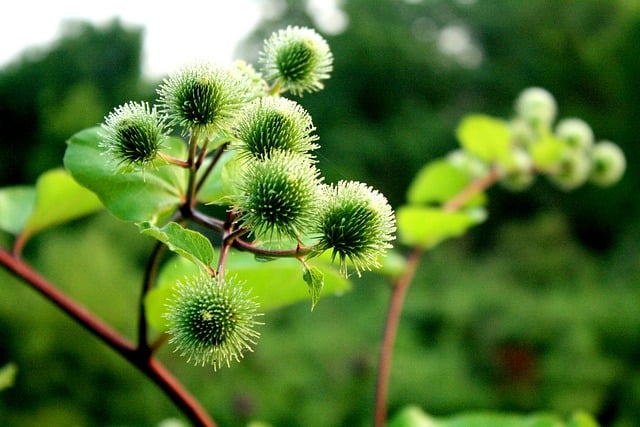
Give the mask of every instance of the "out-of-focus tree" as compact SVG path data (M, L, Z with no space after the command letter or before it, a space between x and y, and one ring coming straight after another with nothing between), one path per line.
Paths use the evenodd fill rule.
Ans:
M102 27L80 22L68 22L60 39L52 46L44 50L29 50L19 59L0 71L0 145L0 183L5 184L32 182L41 171L60 164L64 152L66 139L78 129L100 123L105 112L129 98L132 93L140 93L142 36L141 29L126 27L116 19Z

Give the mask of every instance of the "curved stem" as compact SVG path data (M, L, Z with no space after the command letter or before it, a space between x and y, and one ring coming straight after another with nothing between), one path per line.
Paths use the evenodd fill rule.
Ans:
M137 368L163 390L163 391L191 422L193 425L205 427L215 427L216 423L212 420L199 403L158 360L150 356L147 351L141 351L128 340L74 300L59 290L28 265L2 248L0 248L0 264L15 276L23 281L55 305L87 330Z
M188 160L187 160L189 172L188 183L186 195L186 199L185 206L192 208L195 201L195 185L198 165L196 159L197 145L197 134L193 133L192 134L189 140L189 145Z
M189 162L181 159L176 158L168 154L160 152L159 154L158 152L158 157L162 160L166 161L168 163L184 168L189 168L190 166Z
M231 233L227 237L233 236L233 241L232 246L238 250L250 252L259 255L276 258L295 257L305 255L312 251L312 247L297 245L296 248L283 250L275 249L261 248L253 243L239 238L239 235L245 234L246 230L238 229ZM204 227L220 233L224 236L225 230L225 222L219 219L211 217L201 212L196 209L192 209L189 213L189 218L196 223Z
M380 353L380 357L375 397L375 408L374 423L375 427L381 427L385 425L387 414L387 403L388 389L393 348L398 327L400 316L407 291L411 283L423 252L422 248L414 248L408 258L407 266L402 276L394 283L390 300Z
M443 205L442 210L449 212L454 212L461 208L471 197L485 190L497 182L501 177L501 173L497 167L491 167L486 175L472 182L456 195Z
M406 293L411 284L425 248L415 246L410 253L407 260L407 266L402 276L394 282L381 346L375 397L374 427L381 427L385 425L387 417L387 404L388 388L393 348ZM463 207L468 200L475 195L485 190L497 182L501 177L499 169L493 166L485 176L471 183L441 207L445 212L454 212Z

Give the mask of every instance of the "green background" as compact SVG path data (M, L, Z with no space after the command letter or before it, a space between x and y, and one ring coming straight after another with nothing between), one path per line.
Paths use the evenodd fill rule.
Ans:
M640 418L640 288L638 200L638 134L640 3L630 0L435 1L348 0L342 5L350 23L343 33L326 36L335 57L334 72L324 91L298 99L312 115L320 137L320 167L328 181L351 179L367 182L384 192L395 207L402 205L410 180L424 164L456 147L454 129L464 115L480 112L509 118L516 95L527 86L543 86L557 97L561 117L581 117L591 124L597 138L615 140L626 153L629 168L622 182L608 190L588 186L567 194L540 180L527 193L515 194L496 188L489 192L489 220L461 239L443 244L426 254L406 301L394 357L390 395L391 414L408 404L417 404L430 414L446 415L465 410L550 411L565 415L581 408L596 415L603 425L634 426ZM235 367L217 372L187 365L168 348L161 352L162 359L185 381L220 425L241 425L256 418L278 426L349 426L370 424L377 354L389 292L384 278L366 273L344 296L323 298L311 313L307 302L268 313L257 350ZM14 361L19 370L14 387L0 392L0 425L145 426L180 415L152 384L45 301L2 271L0 277L0 365ZM155 83L140 75L142 32L114 22L103 27L73 23L55 46L36 58L26 56L0 71L0 185L33 184L42 171L61 165L66 139L80 129L98 124L110 109L130 99L155 99ZM146 255L154 243L132 226L103 213L37 235L26 247L24 257L58 285L128 336L134 336L136 301ZM238 55L254 62L262 39L272 31L290 24L317 26L302 2L289 0L282 15L265 21L240 47ZM458 54L446 54L438 45L452 28L464 29L471 43ZM10 235L0 235L3 247L11 246Z

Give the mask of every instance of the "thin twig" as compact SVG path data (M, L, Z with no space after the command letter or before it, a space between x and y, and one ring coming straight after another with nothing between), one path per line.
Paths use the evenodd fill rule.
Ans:
M197 168L198 167L196 159L197 147L198 144L197 139L197 133L192 133L189 142L188 160L189 168L188 184L187 189L185 206L191 208L194 206L195 200L195 196Z
M238 250L250 252L259 255L276 258L289 258L307 254L313 251L311 247L299 245L292 249L272 249L260 247L253 243L239 238L239 236L246 233L246 230L237 229L229 236L233 235L233 247ZM189 214L189 218L194 222L204 227L222 234L225 232L225 222L219 219L207 215L194 208Z
M146 267L141 289L138 306L138 352L150 354L152 350L148 342L148 328L145 305L145 299L147 294L155 282L157 275L161 259L166 247L164 243L157 241L151 253Z

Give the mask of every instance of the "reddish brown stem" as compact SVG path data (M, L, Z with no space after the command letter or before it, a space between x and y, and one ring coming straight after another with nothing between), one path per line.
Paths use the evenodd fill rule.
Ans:
M449 212L454 212L461 208L470 198L495 184L501 178L500 171L495 167L491 167L488 173L480 179L473 181L445 204L443 205L442 210Z
M382 427L386 424L388 389L392 356L395 339L404 302L407 291L411 284L425 248L415 246L410 253L407 260L407 266L403 274L393 285L380 353L375 399L374 422L375 427ZM486 175L479 179L472 182L459 193L441 207L445 212L454 212L461 208L470 198L495 184L501 177L498 168L492 167Z
M72 318L108 346L137 368L163 390L163 391L192 423L193 425L205 427L215 427L216 423L211 419L198 402L157 359L151 357L146 349L141 351L128 340L70 297L63 293L28 265L0 247L0 264L15 276L22 280Z
M407 266L403 274L395 283L392 290L381 348L375 399L375 427L381 427L385 425L387 417L387 401L389 380L393 349L401 313L406 293L411 283L423 252L422 248L414 248L411 252L408 258Z

